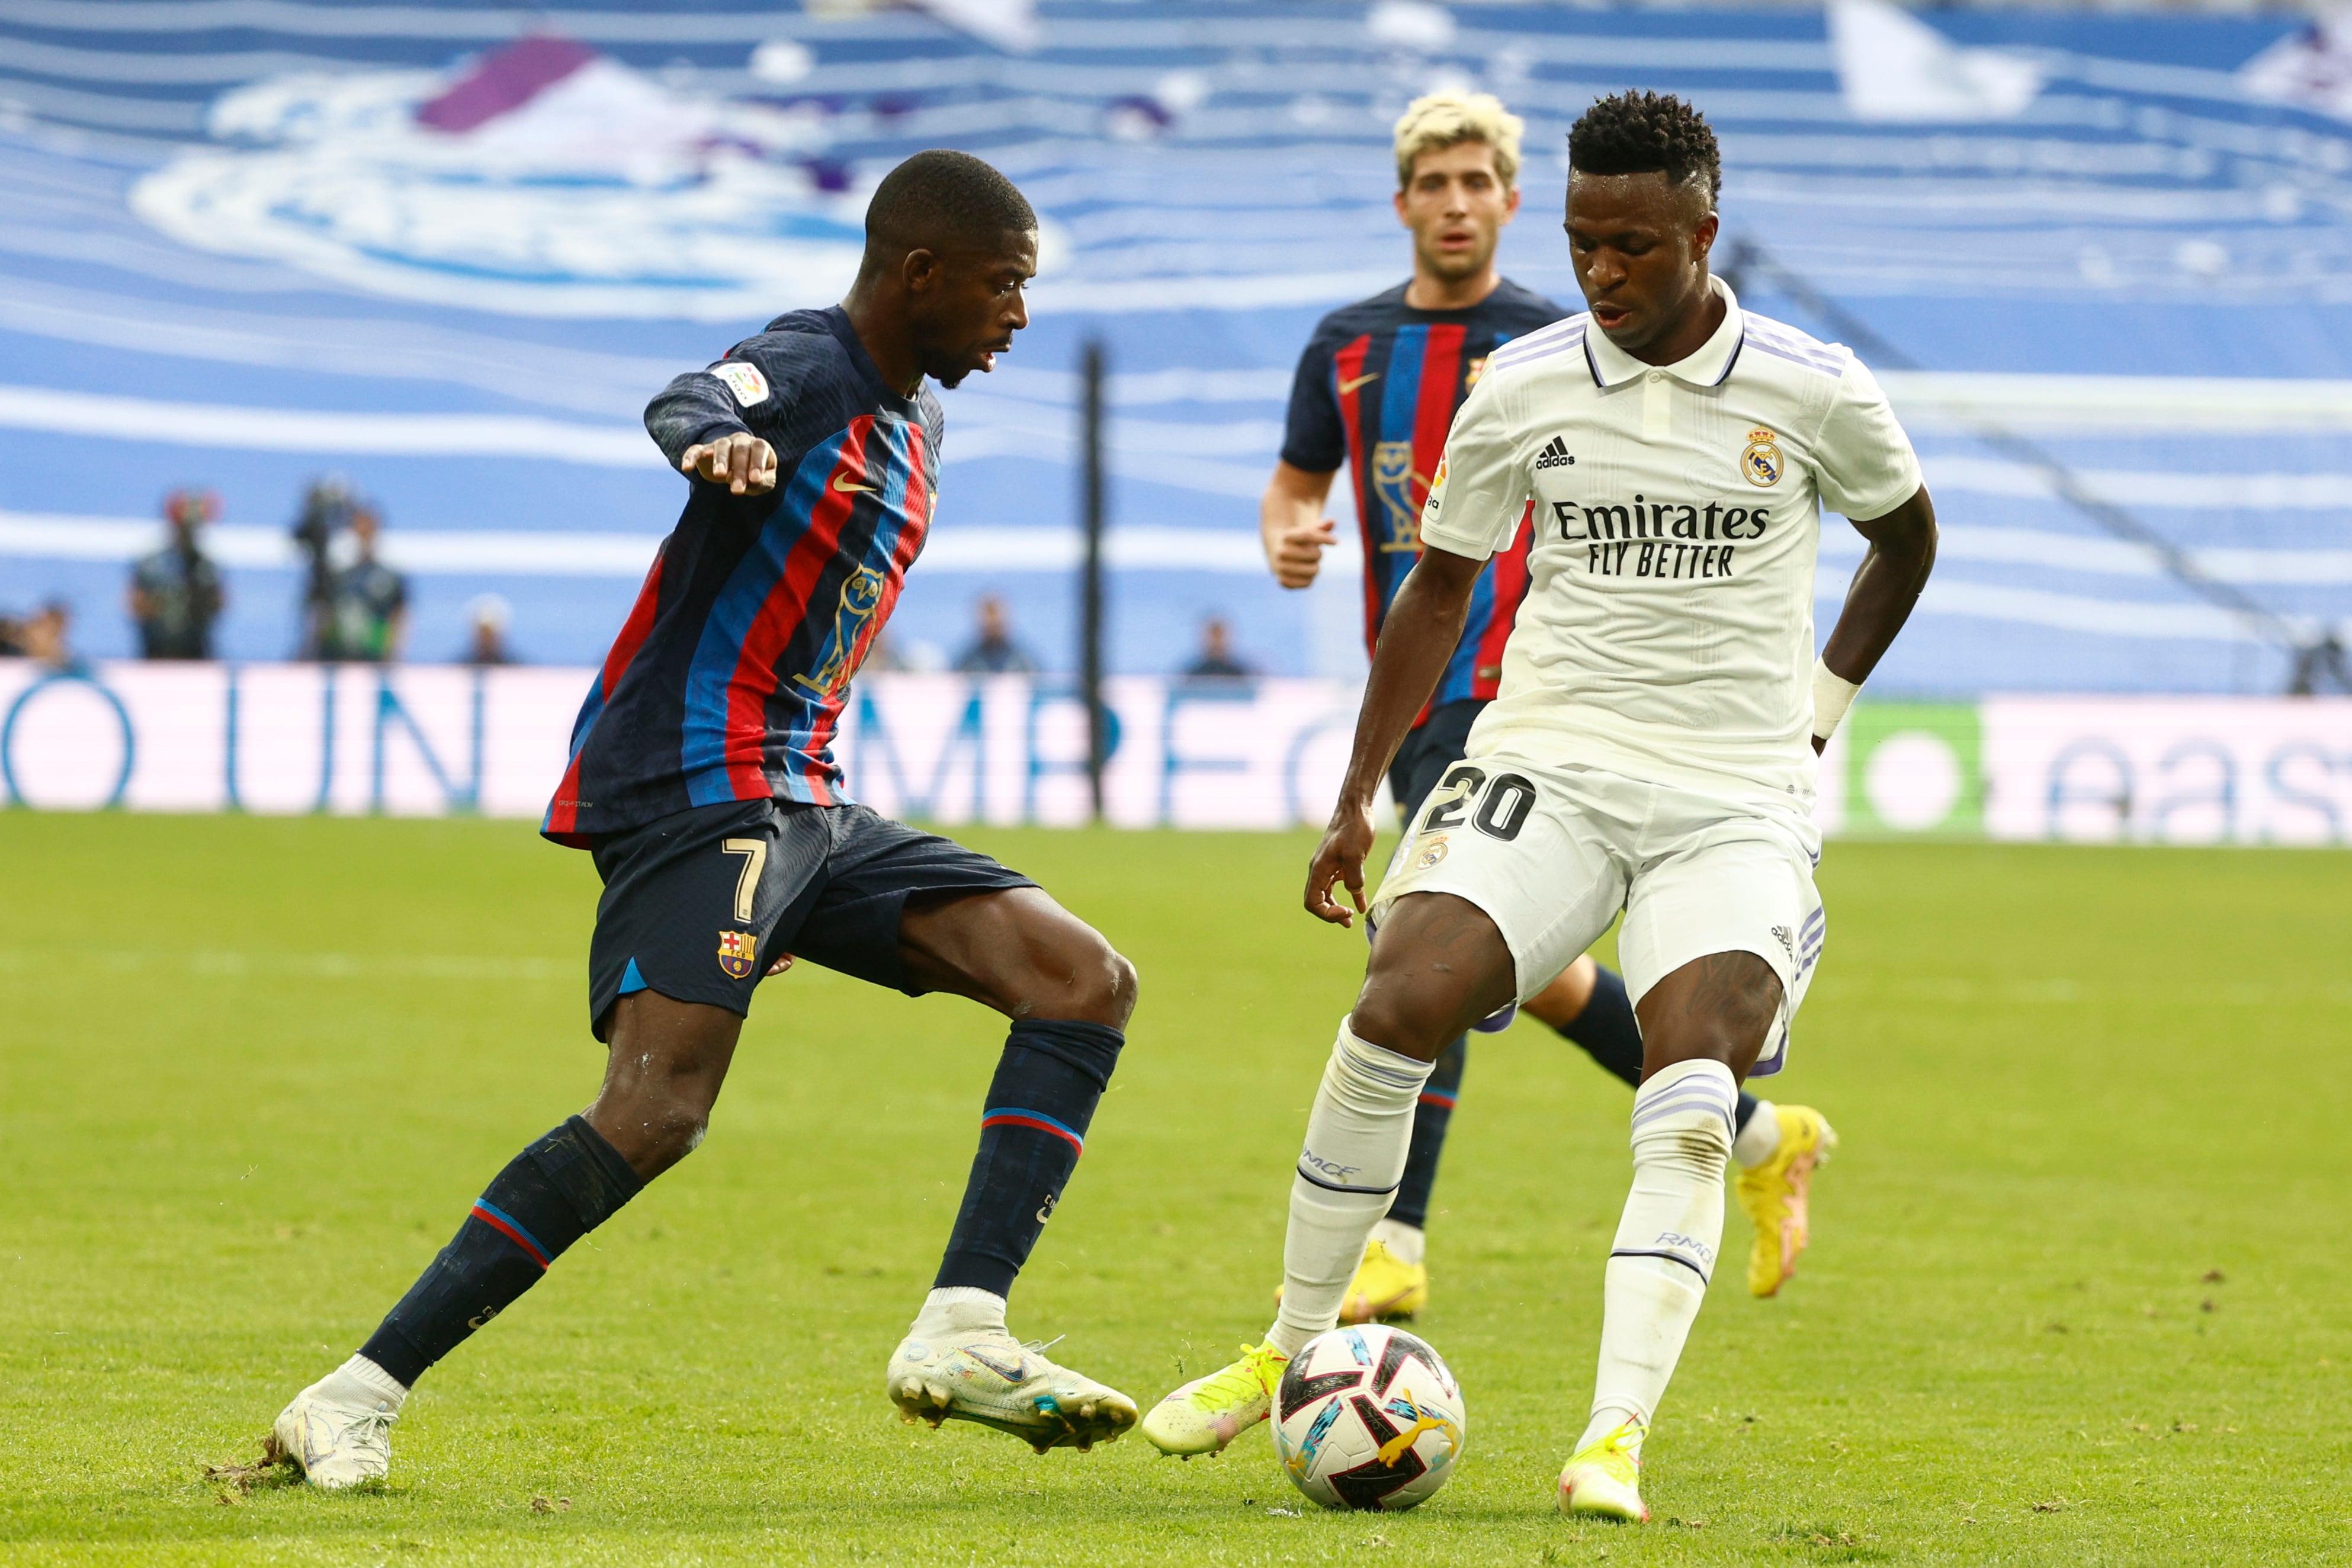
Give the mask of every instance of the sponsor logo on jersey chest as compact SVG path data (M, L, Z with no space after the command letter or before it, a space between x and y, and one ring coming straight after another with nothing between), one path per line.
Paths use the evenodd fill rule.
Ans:
M1736 544L1762 538L1772 520L1769 507L1727 506L1712 499L1704 506L1653 499L1637 493L1629 503L1549 502L1559 540L1588 544L1587 570L1599 576L1693 580L1722 580L1734 576Z
M1418 526L1422 504L1413 497L1412 485L1417 476L1412 468L1413 446L1411 441L1384 441L1376 444L1373 450L1373 490L1381 507L1386 535L1378 547L1383 552L1418 553L1420 547ZM1438 476L1425 483L1428 490L1434 490Z

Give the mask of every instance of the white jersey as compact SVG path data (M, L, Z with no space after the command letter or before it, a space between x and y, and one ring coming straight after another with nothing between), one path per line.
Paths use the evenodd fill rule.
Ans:
M1711 279L1727 316L1705 345L1677 364L1654 368L1622 352L1581 313L1498 349L1455 418L1421 520L1426 546L1481 560L1507 547L1533 501L1532 583L1507 646L1498 695L1475 723L1466 751L1474 758L1501 750L1708 793L1810 805L1816 762L1811 747L1813 592L1820 503L1863 520L1890 513L1920 488L1920 467L1877 382L1848 350L1741 309L1729 288Z

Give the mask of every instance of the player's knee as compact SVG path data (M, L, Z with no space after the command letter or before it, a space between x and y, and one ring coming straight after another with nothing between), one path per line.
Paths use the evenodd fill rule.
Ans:
M643 1146L663 1169L677 1163L699 1145L707 1133L711 1106L709 1101L698 1095L666 1093L648 1097L636 1107Z
M1111 1000L1118 1010L1119 1027L1123 1028L1128 1018L1131 1016L1139 997L1139 974L1133 964L1115 949L1109 951L1112 988Z
M1413 998L1404 988L1383 986L1369 978L1351 1012L1349 1029L1364 1041L1422 1061L1434 1061L1454 1034L1446 1027L1451 1019L1440 1019L1424 999Z
M1097 934L1088 930L1088 950L1077 957L1074 969L1068 1017L1123 1030L1133 1011L1138 995L1138 974L1133 965Z

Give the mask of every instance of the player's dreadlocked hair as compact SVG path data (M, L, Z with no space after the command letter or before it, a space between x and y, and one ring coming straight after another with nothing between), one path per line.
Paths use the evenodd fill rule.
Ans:
M995 246L1008 234L1035 229L1038 222L1031 205L1009 179L984 161L961 152L937 149L916 153L894 168L877 185L866 214L866 247L861 271L894 266L909 249Z
M1662 172L1673 185L1694 182L1704 189L1710 211L1718 202L1721 181L1720 157L1716 136L1701 113L1678 97L1646 91L1629 91L1596 100L1572 126L1569 139L1570 169L1579 172L1609 175Z

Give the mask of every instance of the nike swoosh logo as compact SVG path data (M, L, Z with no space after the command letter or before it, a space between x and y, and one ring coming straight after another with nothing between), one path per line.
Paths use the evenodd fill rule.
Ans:
M1025 1362L1016 1357L1011 1368L1007 1368L1003 1362L973 1348L966 1347L964 1353L970 1359L987 1368L1009 1383L1018 1384L1025 1380Z
M1371 382L1380 379L1380 371L1349 379L1342 379L1339 384L1339 392L1340 395L1345 395Z
M844 493L874 493L877 487L851 482L843 476L836 476L832 483L832 487L835 491Z

